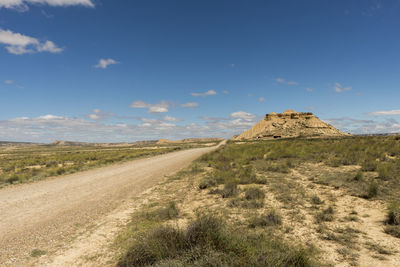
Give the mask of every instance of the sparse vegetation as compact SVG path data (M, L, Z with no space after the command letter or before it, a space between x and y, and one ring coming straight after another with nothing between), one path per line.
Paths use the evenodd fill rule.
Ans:
M171 145L161 145L154 147L155 144L146 145L105 146L95 145L73 145L69 146L47 145L23 145L14 147L4 146L0 146L0 187L5 186L10 184L21 183L42 179L46 177L72 173L91 168L128 160L136 158L166 153L180 149L201 146L201 144L189 144ZM192 173L201 171L198 166L194 165L191 170Z
M258 227L263 227L281 225L282 223L282 217L277 211L273 210L271 210L265 214L256 216L250 219L249 223L249 227L253 228Z
M400 238L400 206L399 202L395 201L389 205L388 210L387 218L386 222L387 224L385 227L385 231L386 233L394 236Z
M118 266L189 266L241 266L245 265L252 266L312 266L317 264L313 258L313 251L288 245L277 238L263 234L259 235L254 235L249 232L237 229L231 229L221 218L206 214L199 216L184 229L180 229L169 226L160 226L146 232L131 245L126 254L118 261Z
M43 250L37 249L33 249L31 253L31 257L39 257L46 254L47 252Z
M331 206L329 206L329 207L325 209L320 212L317 212L315 216L317 222L319 223L329 221L333 221L334 219L334 208Z
M245 199L247 200L264 199L265 195L264 191L261 189L257 187L250 187L245 189Z
M196 163L199 170L193 171L195 190L206 198L208 205L201 209L202 213L195 220L191 219L181 227L172 227L162 221L171 219L165 219L138 224L143 231L135 232L135 237L127 249L128 253L121 258L119 266L127 266L129 257L140 266L146 265L165 266L185 266L189 265L204 266L311 266L316 256L309 243L316 242L320 246L325 246L328 241L337 260L341 262L346 262L350 265L357 265L360 252L361 246L366 248L372 258L382 260L393 255L391 248L372 242L359 226L368 218L365 212L357 213L358 207L349 205L345 208L338 205L348 201L376 203L380 200L395 200L399 203L400 177L400 141L393 137L358 137L323 139L285 139L269 141L230 142L225 146L200 158ZM399 204L393 204L389 208L384 232L400 238L399 213ZM208 236L206 228L196 232L197 238L188 239L190 229L199 223L203 216L210 216L218 221L218 227L210 221L210 227L217 236ZM291 238L292 233L301 234L305 229L297 231L296 227L307 227L306 233L315 232L318 240L310 238L304 245L309 248L298 247L299 243ZM175 245L167 252L157 252L159 248L168 249L158 243L160 233L173 240ZM307 261L297 259L295 264L282 254L281 247L288 249L288 255L292 255L294 251L305 253ZM219 215L208 215L208 207ZM151 255L151 261L143 260L143 255ZM275 262L280 256L284 261ZM185 217L180 215L179 220Z

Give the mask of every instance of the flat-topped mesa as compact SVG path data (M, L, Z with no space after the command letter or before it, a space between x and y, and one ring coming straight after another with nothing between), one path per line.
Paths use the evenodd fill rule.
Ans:
M273 112L265 115L265 118L263 119L267 120L265 121L272 120L277 117L280 118L301 119L299 118L310 119L313 117L316 117L310 112L296 112L292 110L286 110L285 112L281 113L277 113Z
M250 139L266 139L281 138L300 137L298 136L307 137L321 137L344 136L348 134L343 133L332 126L320 120L310 112L299 112L289 109L282 113L277 113L273 112L265 115L265 118L259 122L253 127L234 138L235 140Z

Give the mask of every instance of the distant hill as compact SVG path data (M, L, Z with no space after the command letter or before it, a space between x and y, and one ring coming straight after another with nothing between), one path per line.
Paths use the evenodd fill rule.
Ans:
M20 142L4 141L0 141L0 146L10 146L25 145L35 145L40 143L24 142Z
M51 145L62 146L118 146L137 145L142 145L153 144L157 143L157 140L142 141L138 141L130 143L96 143L84 142L66 141L60 140L56 140L52 142L51 141Z
M234 140L265 139L300 137L300 136L309 137L347 136L350 135L340 131L331 125L323 122L311 113L299 113L292 110L287 110L282 113L271 113L266 115L264 119L259 122L250 129L237 136L233 137Z
M218 142L223 140L220 138L187 138L189 139L176 140L162 139L158 140L157 144L172 144L185 143L189 143L206 142Z

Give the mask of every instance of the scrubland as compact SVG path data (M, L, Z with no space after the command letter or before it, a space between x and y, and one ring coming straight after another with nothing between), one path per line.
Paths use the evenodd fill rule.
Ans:
M8 145L4 145L0 146L0 188L8 185L29 182L39 180L48 177L72 173L92 168L133 159L141 157L150 156L166 153L178 150L204 146L210 142L199 142L197 143L168 144L162 145L151 144L145 145L123 145L119 146L105 145L69 145L65 146L51 145L20 145L16 146Z
M142 201L142 206L132 216L130 223L120 232L113 245L113 250L117 255L114 259L118 266L336 266L400 266L400 226L400 138L395 136L365 137L352 137L328 139L291 139L264 141L232 142L211 153L205 155L193 163L191 167L180 172L153 189Z

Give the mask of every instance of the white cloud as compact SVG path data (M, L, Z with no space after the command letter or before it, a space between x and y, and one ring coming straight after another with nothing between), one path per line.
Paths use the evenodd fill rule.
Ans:
M400 115L400 110L389 110L385 111L377 111L368 113L368 115L379 116L385 116Z
M29 36L23 35L19 33L15 33L9 30L0 29L0 44L6 45L5 47L9 53L19 55L29 53L46 52L55 53L59 53L63 51L63 48L58 47L53 42L48 40L41 42L37 39Z
M227 90L223 90L223 94L229 94L229 91Z
M14 81L12 80L5 80L4 83L10 85L11 83L12 85Z
M59 53L63 51L63 49L58 47L51 41L46 40L45 43L39 45L38 47L38 51L41 52Z
M233 68L237 67L236 66L236 64L233 64L233 63L229 65Z
M247 120L251 120L255 118L256 116L253 114L242 111L239 111L231 113L231 117L236 118Z
M175 122L179 121L183 121L183 119L177 118L170 116L166 116L162 119L164 119L164 121Z
M114 114L115 113L110 113L102 111L99 109L94 109L92 113L86 115L89 119L94 120L101 120L106 119L112 117L119 117Z
M188 108L197 107L199 106L199 104L195 102L189 102L187 103L181 104L180 106L184 108Z
M0 0L0 8L5 8L16 9L21 11L25 11L29 9L28 4L40 4L44 5L46 4L52 6L67 6L80 5L88 7L94 7L93 1L89 0Z
M267 101L266 100L264 97L260 97L259 96L258 101L263 102Z
M162 101L156 104L152 104L144 102L144 101L139 100L134 102L130 105L130 107L135 108L147 108L149 113L164 113L169 111L168 109L170 105L169 104L167 101Z
M279 78L279 77L275 79L276 82L289 85L297 85L300 83L293 81L288 81L282 78Z
M350 132L356 134L373 134L394 133L400 133L400 124L397 120L391 119L387 119L383 121L369 120L362 120L350 118L344 117L346 118L336 118L325 120L326 122L331 124L336 127L345 132Z
M334 86L334 88L335 92L339 93L352 90L352 87L343 87L340 83L336 82Z
M313 90L313 88L306 88L307 93L308 92L312 92Z
M113 59L109 58L110 59L100 59L98 63L99 64L94 65L95 68L100 68L105 69L110 65L118 64L119 62Z
M152 140L166 138L175 140L184 138L197 137L219 137L230 138L233 134L238 134L254 125L261 118L248 113L235 112L226 118L203 118L203 122L198 124L194 123L189 123L185 125L175 125L171 118L154 119L150 118L140 118L141 123L135 124L129 124L125 122L108 123L106 124L99 120L94 120L52 115L46 115L34 118L22 117L6 120L0 120L0 140L43 142L50 142L54 140L87 141L85 142L130 142L138 140ZM91 114L101 114L103 111L95 112ZM115 116L115 118L124 118L121 116Z
M202 97L207 96L215 95L217 94L216 91L212 90L208 90L208 91L200 93L195 92L190 94L193 96L204 96Z

